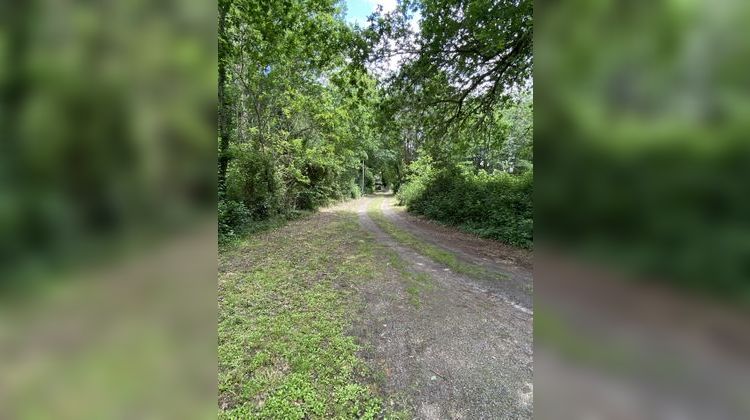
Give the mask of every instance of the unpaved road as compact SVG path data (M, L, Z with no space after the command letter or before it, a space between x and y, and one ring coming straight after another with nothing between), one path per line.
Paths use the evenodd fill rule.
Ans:
M400 228L423 240L453 253L461 260L503 274L505 279L492 281L475 279L459 274L403 245L378 227L366 212L375 197L365 197L347 205L357 212L361 225L374 234L378 243L396 253L412 273L428 279L428 285L419 291L419 305L410 305L406 296L408 287L403 276L394 275L382 282L363 286L366 305L354 332L364 342L367 349L363 356L385 373L383 391L397 400L396 404L409 407L418 419L520 419L532 417L532 377L533 355L531 291L532 278L528 256L519 251L507 250L497 243L454 232L449 229L400 214L392 208L393 198L388 195L380 208L385 215Z

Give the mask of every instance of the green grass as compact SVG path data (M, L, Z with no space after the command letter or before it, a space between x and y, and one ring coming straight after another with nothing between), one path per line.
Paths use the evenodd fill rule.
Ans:
M499 280L506 277L499 273L493 273L477 265L466 263L460 260L452 253L428 243L405 231L399 228L382 213L381 206L383 199L381 196L372 201L368 208L368 214L378 227L390 235L400 243L413 249L419 253L449 268L455 272L472 277L481 278L490 278Z
M353 213L315 216L248 239L220 257L219 298L219 418L321 419L328 418L363 419L394 415L386 412L373 378L376 376L357 355L360 346L346 332L362 300L350 288L358 282L377 281L384 268L376 256L373 239L361 230Z
M389 249L383 249L382 251L387 257L388 265L397 271L406 285L405 290L409 297L409 302L418 309L421 305L421 301L420 297L421 293L431 290L433 286L430 276L424 273L416 273L409 269L408 265L396 252Z
M433 286L429 277L421 273L415 274L410 272L404 275L407 284L405 289L409 297L409 302L418 309L421 305L421 294L426 291L431 290Z

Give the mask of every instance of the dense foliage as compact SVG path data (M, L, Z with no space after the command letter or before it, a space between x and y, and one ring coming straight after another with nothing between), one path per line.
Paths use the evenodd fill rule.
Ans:
M386 75L380 111L381 129L399 145L393 149L397 158L392 165L400 200L410 211L518 246L532 247L532 103L529 77L532 66L532 27L531 2L518 2L427 0L423 1L405 1L392 13L375 15L368 33L372 46L370 58L375 64L385 59L399 61L399 69Z
M457 167L438 171L431 167L428 162L418 161L410 167L416 171L397 195L400 203L406 205L408 210L435 220L460 227L478 235L495 239L517 246L528 248L532 247L533 231L532 180L533 172L529 171L518 177L502 171L490 173L483 171L474 172L470 167Z
M254 0L227 0L220 3L220 111L219 170L220 192L219 214L221 234L230 235L249 221L291 216L301 210L311 210L332 200L358 197L362 161L373 153L372 109L377 98L374 80L349 56L357 36L343 21L338 2L333 0L299 0L292 4Z
M377 184L397 191L404 186L410 210L513 244L527 247L531 245L532 108L530 78L532 38L531 3L441 0L403 1L391 12L376 11L365 28L345 24L343 4L333 0L300 0L268 3L257 0L221 0L219 10L220 52L219 207L220 232L227 238L252 223L277 218L286 219L330 202L372 192Z

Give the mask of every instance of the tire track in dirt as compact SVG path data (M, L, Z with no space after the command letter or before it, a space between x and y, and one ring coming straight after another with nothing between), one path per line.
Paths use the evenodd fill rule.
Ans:
M514 249L495 241L479 238L405 214L394 209L395 200L390 196L386 196L381 205L382 213L396 226L423 241L452 253L461 261L481 267L490 272L503 274L504 278L500 283L495 279L487 279L477 278L473 279L491 290L530 310L533 305L533 297L532 272L526 261L522 262L518 261L526 258L526 251Z
M356 205L360 224L373 234L377 243L398 255L409 271L429 278L430 287L420 290L418 306L409 304L404 277L396 274L380 283L363 285L366 303L361 323L356 328L356 333L371 347L366 356L385 372L383 387L387 394L404 396L406 406L411 407L415 416L422 419L515 419L532 417L532 387L533 349L531 311L513 303L498 289L456 273L400 244L377 226L366 212L374 197L359 199Z

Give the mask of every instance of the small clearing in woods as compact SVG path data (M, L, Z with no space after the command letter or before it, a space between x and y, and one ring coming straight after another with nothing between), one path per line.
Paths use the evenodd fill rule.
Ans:
M528 254L401 213L393 205L393 196L369 196L329 208L276 230L257 235L224 249L220 256L219 297L219 400L221 417L306 418L530 418L532 414L532 332L531 277Z

